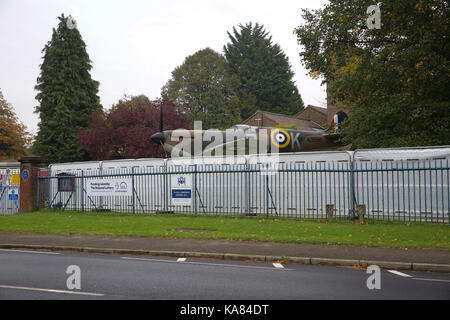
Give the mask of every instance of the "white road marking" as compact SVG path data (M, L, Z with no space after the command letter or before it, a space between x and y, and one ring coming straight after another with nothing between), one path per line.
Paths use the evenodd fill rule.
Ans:
M388 272L404 277L412 277L412 276L395 270L387 270Z
M212 263L196 262L188 261L183 262L186 264L200 265L213 266L233 267L240 268L263 269L268 270L274 270L274 268L272 267L264 267L256 266L242 265L228 264ZM178 263L178 261L169 260L155 259L138 258L130 257L121 257L121 259L130 260L146 261L151 262L175 263ZM283 266L283 269L276 269L279 270L284 270L288 271L292 269L285 269Z
M450 282L450 280L441 279L437 279L423 278L411 278L414 280L432 281L441 282Z
M178 257L177 262L185 262L186 260L186 258L179 258Z
M13 286L7 285L0 285L0 288L11 289L25 290L34 291L38 291L54 293L71 294L79 295L96 296L104 296L104 294L86 292L78 291L58 290L54 289L34 288L28 287Z
M54 255L58 255L61 253L55 252L42 251L24 250L6 249L0 249L0 251L5 252L12 252L25 253L29 253L46 254Z
M284 266L282 264L278 263L273 263L273 266L276 268L280 269L284 269Z

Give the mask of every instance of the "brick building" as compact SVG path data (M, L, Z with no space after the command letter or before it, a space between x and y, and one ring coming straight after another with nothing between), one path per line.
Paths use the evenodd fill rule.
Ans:
M326 126L327 123L329 123L327 117L327 109L318 107L316 106L309 105L294 116L299 119L311 120L321 125L322 126Z
M243 122L243 124L260 127L275 127L280 125L287 126L295 125L296 128L300 130L328 129L336 114L344 114L345 118L348 112L347 108L338 103L332 103L329 93L327 84L327 108L323 108L311 105L309 105L295 115L291 116L258 110L253 115Z
M279 125L288 126L295 126L296 129L301 130L305 130L309 131L317 129L322 129L321 125L313 120L309 119L300 118L296 116L291 116L264 111L258 110L253 115L242 123L252 126L261 127L275 127Z

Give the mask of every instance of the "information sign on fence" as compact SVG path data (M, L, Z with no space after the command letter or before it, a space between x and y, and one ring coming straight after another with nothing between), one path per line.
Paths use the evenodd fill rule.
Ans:
M75 188L75 176L71 174L67 173L61 173L57 175L58 177L58 192L73 192Z
M14 185L19 185L20 183L20 174L12 174L11 177L11 184Z
M12 189L8 191L8 199L12 201L15 201L19 200L19 195L17 190L16 189Z
M118 178L116 179L87 179L86 184L86 191L89 196L132 196L132 178Z
M171 197L173 205L192 205L192 194L193 178L191 174L175 174L171 176Z

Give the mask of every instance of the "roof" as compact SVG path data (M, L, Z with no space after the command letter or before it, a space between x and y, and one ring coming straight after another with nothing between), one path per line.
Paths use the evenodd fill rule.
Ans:
M282 114L275 113L259 110L258 109L255 113L243 122L245 124L257 114L263 114L264 117L270 119L278 124L285 125L290 125L295 124L298 130L307 130L322 129L322 127L317 123L311 120L301 119L297 118L294 116L290 116Z
M300 119L311 120L315 121L323 125L327 122L327 118L328 110L325 108L323 108L311 105L308 105L307 107L297 113L295 116L296 117ZM304 113L308 111L313 111L313 114L316 114L316 116L312 116L311 113Z
M327 115L327 109L325 108L315 106L311 105L309 105L308 104L307 109L308 107L320 112L325 115Z
M308 106L297 113L296 116L298 116L302 113L308 109L312 109L313 110L321 113L322 115L327 116L328 113L326 108L323 108L311 105L308 105Z

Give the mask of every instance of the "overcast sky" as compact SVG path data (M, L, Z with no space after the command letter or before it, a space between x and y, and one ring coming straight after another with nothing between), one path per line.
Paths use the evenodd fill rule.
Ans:
M299 56L300 48L293 30L302 23L301 8L316 9L323 7L326 0L255 0L122 0L0 0L0 87L7 101L11 103L18 117L35 134L37 130L38 116L32 112L37 104L35 97L37 93L34 89L42 61L42 49L51 38L52 30L58 23L57 17L62 13L73 16L84 41L93 64L92 78L100 82L99 94L103 108L108 109L125 94L132 95L144 94L151 99L159 98L161 88L171 76L171 71L183 62L185 57L207 46L223 54L223 47L229 40L227 33L235 26L249 22L260 22L270 34L274 43L279 44L289 58L295 77L295 81L305 105L309 104L326 107L325 87L320 85L320 80L311 79L302 65Z

